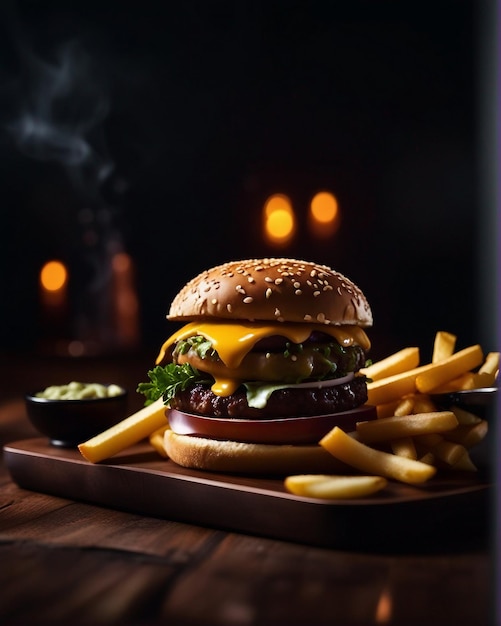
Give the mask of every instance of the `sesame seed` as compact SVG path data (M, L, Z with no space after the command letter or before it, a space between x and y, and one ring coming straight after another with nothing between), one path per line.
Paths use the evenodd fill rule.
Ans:
M272 293L273 293L271 288L267 288L265 294L266 298L269 299L271 297Z
M278 279L274 279L276 280L274 281L276 285L279 285L283 283L283 278L276 278Z
M313 292L313 296L316 297L319 295L320 295L321 292L317 290Z
M273 282L273 279L271 277L267 276L266 276L264 280L269 283Z
M302 294L302 290L300 289L296 289L295 291L295 295L299 295L298 296Z
M274 312L275 317L279 317L281 314L280 310L277 307Z
M253 283L255 283L255 279L251 276L248 276L248 282L252 284Z
M295 281L294 284L294 288L296 289L300 289L301 285L301 283L297 281Z
M317 321L321 323L323 323L325 320L325 314L323 313L319 313L317 316Z
M226 306L228 312L231 313L232 313L232 306L229 302Z
M211 301L212 304L215 305L216 305L218 301L217 300L216 298L213 298Z

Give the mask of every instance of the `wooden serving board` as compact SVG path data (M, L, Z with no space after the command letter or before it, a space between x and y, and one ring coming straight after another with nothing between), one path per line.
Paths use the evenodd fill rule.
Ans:
M294 496L286 492L281 478L260 478L212 473L185 469L161 457L146 443L131 448L105 463L93 464L86 461L76 449L52 447L44 437L15 442L4 446L5 461L14 481L22 488L126 511L225 530L337 549L374 551L431 551L466 547L472 538L487 537L491 488L487 480L462 474L437 478L420 487L391 482L384 491L368 498L332 501Z

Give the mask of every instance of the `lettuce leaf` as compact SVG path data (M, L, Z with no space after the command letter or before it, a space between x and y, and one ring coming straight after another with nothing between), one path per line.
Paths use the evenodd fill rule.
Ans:
M246 389L246 396L249 407L261 409L265 407L269 398L274 391L285 388L290 387L290 385L272 383L254 382L246 382L244 385Z

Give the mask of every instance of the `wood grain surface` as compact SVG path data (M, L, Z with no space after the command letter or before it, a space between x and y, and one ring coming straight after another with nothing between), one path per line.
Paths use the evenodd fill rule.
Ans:
M70 624L127 626L167 624L177 626L306 626L390 624L400 626L494 626L498 591L495 585L495 551L488 527L444 542L435 540L433 550L422 551L418 544L401 551L385 550L373 551L320 547L293 541L228 530L89 503L77 498L52 495L20 487L13 479L2 455L0 466L0 625L11 626ZM119 382L130 388L140 377L142 362L124 359L89 362L59 360L49 363L16 359L0 359L0 373L9 384L0 395L0 445L39 438L26 418L21 394L28 377L32 381L79 379L92 372L99 378L113 369ZM398 514L376 524L361 512L362 533L380 536L383 544L407 531ZM475 517L474 505L455 512ZM454 519L450 519L450 534L454 537Z

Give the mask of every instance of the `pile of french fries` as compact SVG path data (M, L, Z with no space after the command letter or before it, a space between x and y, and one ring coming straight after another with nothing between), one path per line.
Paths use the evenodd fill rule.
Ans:
M456 335L441 331L436 333L431 363L420 364L420 350L416 347L405 348L361 370L368 379L368 403L376 407L377 419L358 423L355 431L347 433L337 426L320 440L319 444L355 471L348 476L310 475L289 476L285 480L285 489L297 495L330 499L363 497L385 488L389 479L415 485L426 482L440 470L477 471L469 452L484 439L488 431L488 421L458 407L453 407L449 410L439 410L433 400L434 394L496 386L500 357L499 352L489 352L485 358L480 345L474 345L456 352ZM166 456L163 444L163 434L167 427L163 402L159 400L77 447L88 462L97 463L146 438L161 456Z
M439 410L432 397L437 394L495 386L499 369L500 353L491 351L485 358L479 344L455 352L457 336L441 330L435 336L431 363L420 364L420 350L416 347L405 348L363 369L362 373L368 377L368 403L376 407L378 420L357 423L355 432L347 433L336 427L319 442L322 446L337 458L367 476L353 476L352 481L338 482L333 477L308 475L288 477L285 482L286 489L298 495L328 498L348 498L368 495L387 486L379 478L390 479L411 484L425 483L440 470L477 471L469 452L484 439L488 431L488 422L471 412L453 406L448 410Z

